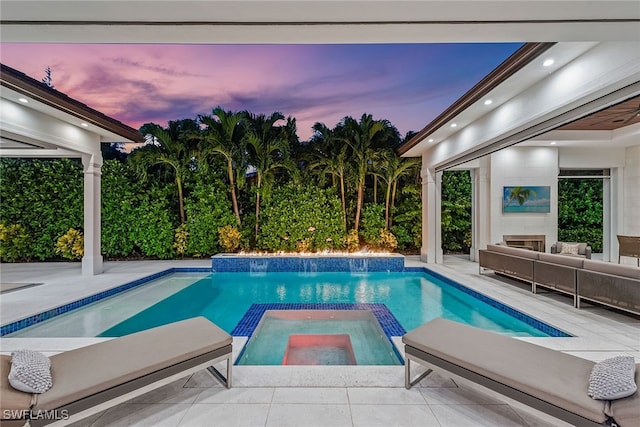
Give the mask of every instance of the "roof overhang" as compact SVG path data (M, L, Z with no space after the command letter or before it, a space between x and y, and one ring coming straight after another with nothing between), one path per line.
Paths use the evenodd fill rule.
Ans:
M79 126L100 136L100 142L106 143L113 142L143 142L142 135L135 129L103 114L28 76L4 64L0 64L1 68L0 78L1 92L2 99L13 102L25 108L29 108L71 124L75 126Z
M515 54L427 126L422 131L399 149L404 156L423 156L427 167L433 167L437 170L449 168L509 146L540 137L555 129L634 97L640 95L640 40L621 42L605 42L557 43L544 49L540 45L537 52L534 45L525 45L523 49L530 47L531 56ZM637 144L637 127L629 126L630 130L608 132L609 137L617 137L620 144ZM548 67L542 66L546 59L553 59L554 63ZM495 81L491 79L497 75L505 77ZM489 99L493 102L487 106L484 101ZM502 71L510 69L514 70L511 74Z

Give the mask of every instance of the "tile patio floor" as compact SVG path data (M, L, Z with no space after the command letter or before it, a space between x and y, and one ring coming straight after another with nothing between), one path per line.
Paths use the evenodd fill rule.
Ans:
M403 366L307 367L280 366L274 367L234 366L234 388L225 390L203 371L79 422L73 426L389 426L560 426L566 424L468 383L432 374L411 390L404 390ZM550 293L532 295L525 285L487 273L479 276L477 265L462 257L445 257L445 265L428 265L431 269L576 336L571 338L522 338L529 341L595 361L622 354L633 355L640 362L640 318L590 306L580 310L574 309L570 298ZM0 323L4 324L76 299L173 267L211 266L209 260L105 262L105 274L93 277L81 277L79 263L4 264L0 268L0 281L4 283L45 283L39 286L21 289L0 295ZM52 354L96 342L97 338L1 338L0 351L5 354L19 348L29 348ZM407 257L406 266L423 265L414 257ZM237 353L246 340L235 338L234 347Z

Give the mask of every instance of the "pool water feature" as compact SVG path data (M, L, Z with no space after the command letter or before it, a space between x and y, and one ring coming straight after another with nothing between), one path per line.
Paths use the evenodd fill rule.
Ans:
M280 365L285 364L308 365L401 365L396 351L370 310L351 311L343 310L267 310L245 347L236 364L241 365Z
M441 317L513 336L568 336L562 332L460 285L422 270L398 273L377 272L361 273L262 273L257 277L250 272L201 274L198 278L186 273L177 273L161 278L160 281L179 282L179 286L170 288L170 292L142 305L137 304L138 296L132 296L132 291L147 298L146 287L158 286L155 281L149 283L27 328L21 329L9 336L56 337L81 336L119 336L199 315L206 317L230 333L254 303L353 303L360 304L371 303L384 304L407 331L437 317ZM182 278L186 276L193 281L185 287Z

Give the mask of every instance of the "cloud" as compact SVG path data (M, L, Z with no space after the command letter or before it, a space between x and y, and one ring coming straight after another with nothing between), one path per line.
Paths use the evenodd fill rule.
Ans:
M56 89L100 111L136 128L149 121L164 125L168 121L208 114L217 105L229 110L244 110L268 114L277 111L297 118L300 139L309 138L314 122L322 122L331 128L346 115L357 117L366 112L391 121L403 135L408 130L419 130L471 87L519 46L494 44L406 45L112 45L2 44L1 57L3 62L38 79L42 78L45 66L51 66Z

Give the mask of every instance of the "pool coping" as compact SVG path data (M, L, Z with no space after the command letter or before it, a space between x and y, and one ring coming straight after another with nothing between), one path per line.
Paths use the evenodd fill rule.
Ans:
M0 326L0 338L10 334L66 313L89 304L107 298L165 276L176 273L201 273L234 274L230 273L213 272L211 267L173 267L115 287L39 313ZM403 270L391 273L401 273L406 272L421 273L431 276L496 308L546 334L551 337L573 337L573 335L516 309L504 303L472 289L426 267L405 267Z

